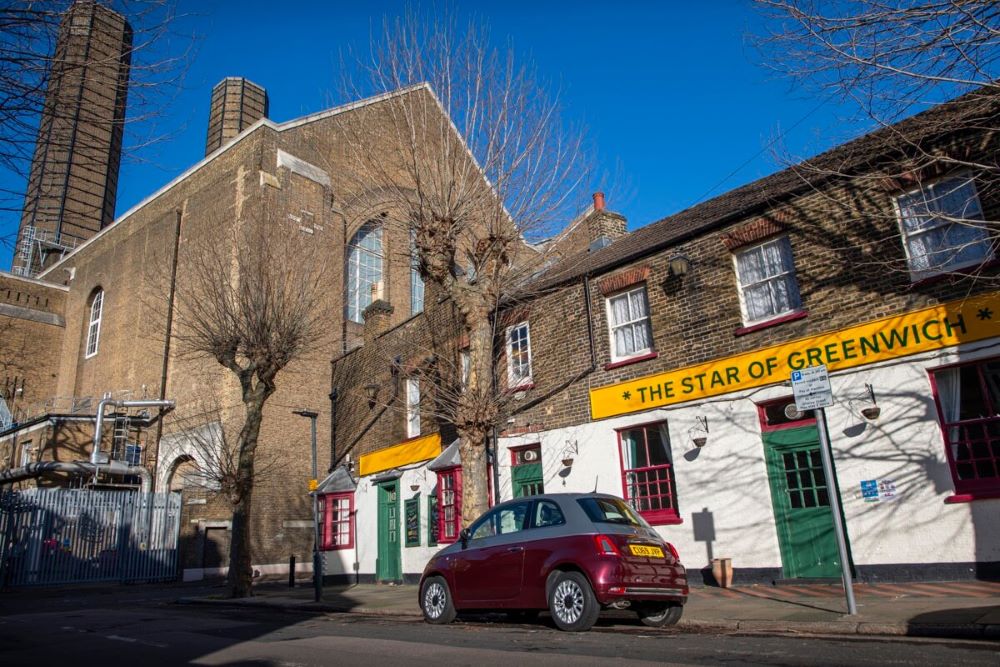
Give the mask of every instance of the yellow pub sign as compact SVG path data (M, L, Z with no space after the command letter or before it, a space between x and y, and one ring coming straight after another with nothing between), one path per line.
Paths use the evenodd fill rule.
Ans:
M591 418L600 419L767 385L788 380L791 371L824 363L831 372L888 360L1000 335L1000 291L951 302L789 342L750 352L590 390Z

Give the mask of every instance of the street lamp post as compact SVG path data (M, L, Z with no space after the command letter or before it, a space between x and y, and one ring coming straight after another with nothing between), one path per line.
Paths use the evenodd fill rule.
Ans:
M321 542L318 507L319 499L316 493L318 481L317 446L317 421L318 413L310 410L294 410L294 414L311 419L311 442L312 476L310 484L310 490L313 495L313 512L314 534L313 557L313 571L314 599L318 602L322 597L322 563L320 551L320 542Z

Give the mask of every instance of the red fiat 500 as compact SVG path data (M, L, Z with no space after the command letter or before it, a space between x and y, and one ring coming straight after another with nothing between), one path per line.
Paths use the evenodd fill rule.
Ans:
M497 505L461 533L461 540L439 551L426 566L420 583L420 604L427 623L451 623L459 610L503 610L518 618L547 609L560 630L583 631L593 626L602 608L634 609L644 624L657 627L675 624L680 618L689 592L686 571L672 545L666 542L623 500L612 495L594 494L548 494L513 500Z

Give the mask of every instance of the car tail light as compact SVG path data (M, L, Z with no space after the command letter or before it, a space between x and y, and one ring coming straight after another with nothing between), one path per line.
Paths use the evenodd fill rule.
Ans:
M668 542L664 542L666 549L670 552L674 559L679 561L679 553L672 544Z
M598 553L602 555L621 556L621 553L610 537L606 535L595 535L595 542L597 547Z

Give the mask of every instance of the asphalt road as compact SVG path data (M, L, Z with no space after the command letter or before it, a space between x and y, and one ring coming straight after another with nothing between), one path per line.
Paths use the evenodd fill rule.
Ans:
M558 632L544 620L531 624L513 624L485 618L462 620L449 626L430 626L416 620L348 614L310 615L261 609L174 605L160 600L129 600L110 605L96 598L77 604L65 598L11 608L0 593L0 665L127 665L138 667L187 664L206 665L407 665L420 664L459 665L617 665L645 663L697 665L873 665L951 664L1000 666L1000 642L906 640L701 634L671 630L650 630L626 618L603 620L590 633L574 634Z

